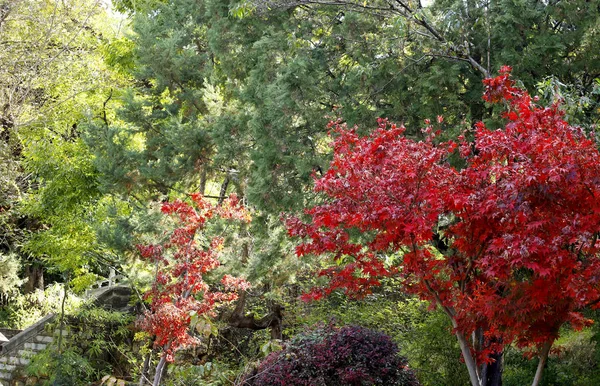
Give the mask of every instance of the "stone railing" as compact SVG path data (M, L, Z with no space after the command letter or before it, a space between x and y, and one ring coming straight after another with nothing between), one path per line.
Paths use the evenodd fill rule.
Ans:
M123 283L126 279L126 277L122 275L115 275L113 270L108 278L98 281L94 283L87 289L85 293L85 297L88 298L95 296L95 294L107 288L113 287Z

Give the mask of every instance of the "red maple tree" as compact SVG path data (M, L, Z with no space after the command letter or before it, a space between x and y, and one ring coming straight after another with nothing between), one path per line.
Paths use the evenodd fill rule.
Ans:
M154 337L154 347L161 350L161 359L157 367L153 384L158 385L167 361L172 363L174 353L178 350L198 343L198 339L189 334L193 315L201 315L214 316L214 308L218 303L229 302L237 298L236 290L247 289L250 285L241 279L226 275L221 280L222 291L213 291L204 280L205 275L219 266L218 254L223 247L223 239L219 237L208 238L203 232L209 220L218 217L224 219L233 219L246 222L250 221L250 216L235 195L231 196L220 205L215 206L209 202L200 194L191 194L191 200L193 205L180 200L164 203L160 210L166 215L173 216L179 226L173 230L167 241L161 244L137 245L140 255L155 265L155 279L151 289L144 294L144 298L150 301L149 309L140 321L139 326Z
M566 122L558 103L546 107L537 105L526 91L516 87L510 76L510 67L503 67L498 77L485 80L485 101L504 105L505 129L491 130L479 122L470 142L462 135L457 142L437 140L434 126L427 122L425 141L416 141L405 136L404 128L379 119L379 127L369 137L361 137L341 123L329 124L335 133L333 162L325 176L317 180L315 189L328 198L326 203L307 210L308 223L294 217L288 220L289 234L305 239L297 248L297 254L330 254L339 264L320 273L330 279L329 287L314 289L307 297L318 298L336 289L355 294L365 294L385 276L403 277L404 288L442 308L451 320L473 385L481 386L480 364L492 361L492 355L511 342L537 350L540 361L532 385L538 385L550 349L562 325L568 323L576 329L588 324L579 311L600 304L600 266L598 237L600 230L600 156L594 139ZM458 153L460 168L447 161L453 153ZM386 264L384 256L401 258L400 264ZM477 332L484 344L474 344L468 337Z

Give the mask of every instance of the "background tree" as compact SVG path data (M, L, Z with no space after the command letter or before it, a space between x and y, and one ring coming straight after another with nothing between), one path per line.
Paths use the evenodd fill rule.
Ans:
M44 271L51 270L62 262L83 273L87 271L82 253L95 237L89 228L90 212L77 205L98 198L96 175L90 162L90 153L79 137L82 123L88 114L97 114L105 108L111 76L103 62L101 47L119 31L102 2L85 0L72 2L19 0L1 3L0 39L2 68L0 72L0 132L2 136L0 169L3 189L1 221L3 225L1 249L18 254L22 260L27 279L25 291L44 288Z
M164 194L171 190L199 190L211 179L227 189L235 190L265 214L301 207L310 201L310 174L324 170L328 154L324 126L332 115L343 115L348 124L366 125L383 116L413 127L425 118L443 114L450 128L493 117L480 99L482 79L502 63L513 63L514 72L530 90L542 79L550 76L571 87L570 93L587 98L570 121L591 124L596 121L595 79L598 73L596 51L588 42L593 40L598 11L593 4L488 3L436 2L430 7L411 2L309 2L244 2L213 0L199 5L187 0L174 0L165 2L122 3L132 12L134 34L131 38L133 63L130 73L138 82L127 98L121 116L123 123L92 131L90 140L99 145L98 160L107 185L128 193L150 190ZM457 136L460 130L448 131L447 136ZM219 196L217 187L209 193Z

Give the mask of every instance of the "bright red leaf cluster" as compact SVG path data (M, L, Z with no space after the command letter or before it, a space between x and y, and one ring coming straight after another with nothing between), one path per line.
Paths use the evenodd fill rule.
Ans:
M191 194L192 205L180 200L163 203L161 210L165 215L174 216L179 225L171 234L167 242L156 245L138 245L137 247L142 257L156 265L156 276L151 290L145 294L145 298L151 301L150 308L140 322L140 327L155 337L155 347L161 347L168 361L172 361L174 354L178 349L198 343L189 333L192 315L212 315L216 303L233 301L237 298L236 290L247 289L250 285L244 280L225 275L221 281L224 291L213 291L203 279L206 274L219 266L218 254L223 247L223 238L213 237L207 246L202 246L198 240L208 221L214 218L232 219L248 222L251 218L234 194L221 205L215 206L198 194Z
M327 203L308 209L309 223L293 218L288 220L289 234L305 239L297 248L297 254L331 254L339 265L321 273L331 279L329 287L313 291L309 296L317 298L338 288L352 293L364 294L383 277L395 275L403 278L406 289L442 307L452 319L457 331L466 335L481 328L488 339L487 351L478 353L483 361L491 351L502 349L500 342L531 346L553 341L564 322L579 328L588 323L578 311L600 302L600 266L598 237L600 230L600 156L595 141L578 128L568 125L558 105L538 106L525 90L515 87L508 67L503 67L498 77L485 80L485 100L492 103L504 103L507 122L503 130L491 130L479 122L471 142L461 135L458 143L437 141L431 125L425 129L427 140L417 141L404 137L404 129L380 119L378 128L369 137L359 137L355 131L337 123L330 124L335 133L334 158L326 175L316 181L316 189L328 198ZM453 167L447 159L458 150L462 168ZM384 264L384 256L402 258L399 265Z

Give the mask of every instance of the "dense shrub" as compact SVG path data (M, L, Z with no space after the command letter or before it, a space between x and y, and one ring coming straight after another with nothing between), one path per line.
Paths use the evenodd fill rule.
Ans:
M452 325L446 314L442 310L428 311L428 303L398 292L393 282L384 283L381 287L374 289L373 293L360 300L350 299L342 293L334 293L324 299L317 302L306 303L301 301L285 303L287 321L285 333L289 336L294 336L302 330L301 325L313 325L316 321L331 318L339 325L358 325L379 330L388 335L396 342L401 342L400 353L408 359L410 368L415 372L420 383L424 385L439 386L452 386L469 384L469 376L461 357L460 348L455 336L451 335Z
M81 386L94 384L104 376L113 375L115 379L125 378L130 379L133 372L141 366L134 348L134 339L132 327L134 319L134 315L87 306L72 314L66 315L64 328L69 334L63 335L62 352L58 353L57 340L43 351L32 357L30 362L26 369L28 376L37 378L36 385L69 386ZM59 319L57 318L54 325L50 326L50 330L59 329Z
M406 359L398 355L398 347L387 335L361 327L349 326L338 329L332 326L318 328L300 335L288 343L284 350L272 353L263 360L255 371L246 375L242 383L246 386L305 386L370 385L409 386L418 385L416 378L407 365Z

